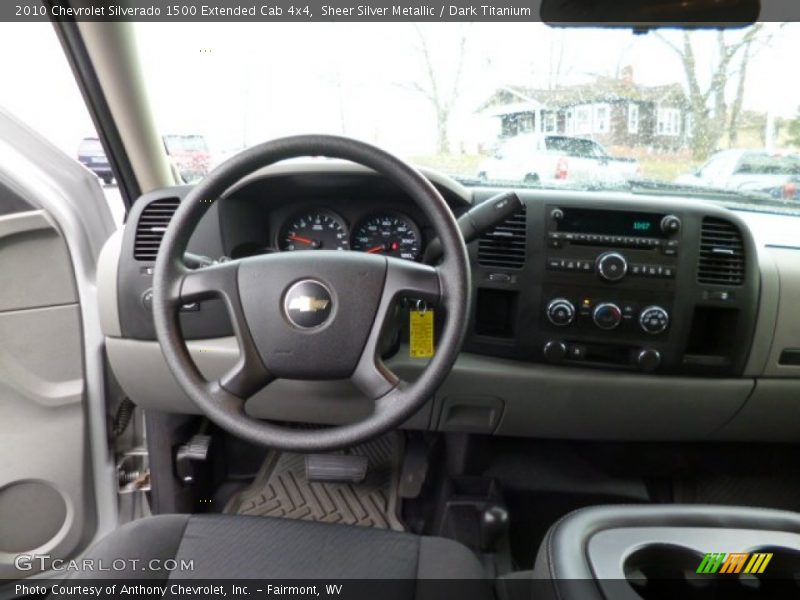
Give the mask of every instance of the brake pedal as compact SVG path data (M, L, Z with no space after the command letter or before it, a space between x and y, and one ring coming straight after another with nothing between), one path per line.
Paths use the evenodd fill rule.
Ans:
M368 460L366 456L333 454L313 454L305 456L305 469L307 482L332 483L360 483L365 479L368 468Z

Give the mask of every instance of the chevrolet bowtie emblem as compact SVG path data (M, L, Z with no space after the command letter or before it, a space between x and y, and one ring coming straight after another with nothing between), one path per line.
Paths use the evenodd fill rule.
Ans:
M308 296L298 296L293 298L292 297L288 305L288 310L292 311L296 310L302 312L315 312L326 309L330 301L326 299L321 299Z
M300 329L314 329L323 325L332 317L335 300L331 290L321 282L309 279L305 279L295 283L288 288L283 299L283 312L289 322Z

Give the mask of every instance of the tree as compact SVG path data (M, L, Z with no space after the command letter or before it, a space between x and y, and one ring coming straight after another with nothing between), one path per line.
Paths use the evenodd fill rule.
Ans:
M787 143L792 146L796 147L800 147L800 108L799 106L795 117L787 123Z
M739 61L737 94L733 107L732 116L736 125L741 109L748 63L752 57L752 47L764 30L764 23L759 23L749 28L735 40L730 40L724 31L718 31L716 36L717 56L710 66L711 77L705 89L701 85L699 76L708 66L698 64L693 38L695 34L683 30L681 43L677 43L659 33L658 37L677 54L681 61L688 91L690 112L693 125L692 151L695 159L704 160L718 145L725 131L728 120L726 93L730 79L734 74L737 56L742 52L743 58Z
M446 154L450 153L449 124L453 109L458 99L461 83L461 78L467 47L467 31L465 27L461 27L459 37L456 60L451 69L446 69L453 72L451 85L445 85L445 78L437 67L432 54L428 38L419 26L415 24L414 28L418 39L418 45L417 49L424 67L424 73L421 80L410 84L411 89L421 94L430 102L435 112L437 131L437 149L440 154Z

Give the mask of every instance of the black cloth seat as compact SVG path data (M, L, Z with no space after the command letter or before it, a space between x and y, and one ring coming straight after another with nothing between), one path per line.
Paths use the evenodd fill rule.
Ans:
M273 518L225 515L162 515L141 519L124 525L96 543L84 556L108 564L117 559L136 559L135 568L117 571L105 571L99 576L132 579L385 579L483 579L485 575L475 555L466 547L451 540L369 528ZM193 561L193 569L167 572L147 568L154 559L162 562L173 558L180 565L182 561ZM412 583L402 597L416 597L416 586ZM473 588L488 591L489 586L469 584Z

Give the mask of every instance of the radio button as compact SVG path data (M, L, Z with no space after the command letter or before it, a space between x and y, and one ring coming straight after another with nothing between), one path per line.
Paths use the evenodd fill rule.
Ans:
M602 303L597 305L593 312L593 322L600 328L606 330L611 330L619 326L622 319L622 312L616 304L610 303Z
M561 270L562 259L554 258L547 258L547 268L550 270Z
M616 252L607 252L602 254L597 258L596 265L596 269L600 278L610 282L615 282L621 280L626 275L628 266L625 257Z
M671 235L675 234L679 232L681 228L681 221L677 216L673 215L667 215L662 218L660 225L662 231L666 234Z
M629 274L633 276L639 276L643 275L644 271L644 265L636 263L629 264Z
M572 323L575 317L575 307L569 300L562 298L556 298L548 304L546 312L547 316L551 323L557 326L566 326Z

